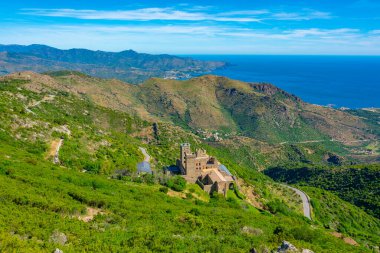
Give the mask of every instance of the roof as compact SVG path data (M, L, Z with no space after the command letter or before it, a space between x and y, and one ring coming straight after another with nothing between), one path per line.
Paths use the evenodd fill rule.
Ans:
M213 169L208 175L213 182L224 182L233 181L232 177L230 176L223 176L219 170L215 169Z
M167 166L167 170L171 172L180 172L181 171L179 167L173 165L168 167Z
M219 175L214 171L212 171L212 172L208 174L209 178L214 182L218 182L223 181L220 177L220 175Z
M141 173L142 172L148 173L152 173L151 166L150 168L150 163L149 163L145 161L138 163L137 167L137 171Z
M227 175L232 176L232 175L225 165L221 164L219 166L219 170L221 170L221 171L226 173Z

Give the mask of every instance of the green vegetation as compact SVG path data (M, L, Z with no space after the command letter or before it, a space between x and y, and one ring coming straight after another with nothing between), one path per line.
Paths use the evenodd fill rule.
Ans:
M170 77L183 78L189 75L198 75L202 73L206 73L225 65L225 62L215 61L203 61L194 59L187 57L181 57L169 55L151 55L143 53L139 53L132 50L128 50L116 53L115 52L95 51L79 49L62 50L44 45L31 45L27 46L17 45L0 45L0 52L8 52L0 56L3 63L2 73L10 73L27 69L40 72L61 69L75 69L85 73L105 78L115 78L137 84L151 77ZM65 72L61 71L54 76Z
M170 188L176 191L183 191L186 187L186 181L183 177L179 176L172 176L166 183L166 185Z
M273 163L257 149L249 148L254 140L236 137L239 141L233 145L229 141L218 143L207 143L191 132L169 123L158 122L153 130L152 121L143 120L133 113L109 106L108 101L99 101L101 83L98 79L92 87L88 79L81 87L78 80L66 79L69 88L77 87L81 92L67 91L52 80L46 82L42 79L27 81L15 78L0 81L0 252L50 252L58 247L65 252L184 252L246 252L254 248L276 249L282 240L289 240L299 248L307 248L317 252L371 252L370 246L379 244L380 240L375 231L379 231L379 221L333 195L327 194L327 204L323 198L325 191L319 190L313 195L312 189L304 188L312 196L316 221L310 221L305 218L286 201L290 199L280 192L281 188L273 187L276 183L256 169L261 166ZM256 208L246 202L250 196L236 189L228 191L227 198L219 195L208 196L196 184L188 184L180 177L171 177L163 174L162 169L175 163L181 142L190 142L193 148L205 148L209 154L214 155L236 176L254 189L256 199L263 207ZM145 146L151 156L155 175L135 175L136 164L144 159L139 149ZM335 229L354 238L361 245L356 248L329 234ZM64 143L59 152L59 163L53 164L57 141L62 138ZM362 219L350 227L351 216L361 215ZM258 142L261 148L268 148L268 153L273 153L272 146ZM280 159L285 159L287 152L279 147ZM330 222L326 218L341 226L327 226ZM62 241L57 239L63 232L66 239ZM64 79L64 74L60 73L57 80ZM330 202L336 204L326 209ZM115 87L123 88L116 82Z
M310 197L316 222L324 227L350 236L358 240L363 240L380 241L380 236L379 231L380 223L379 219L372 217L374 216L369 215L362 210L351 204L341 200L339 197L327 191L311 187L302 187L301 189L305 191Z
M317 187L330 191L334 193L341 198L357 206L362 208L368 213L380 219L380 164L373 164L371 165L358 165L346 167L328 168L301 167L299 168L281 168L279 167L267 169L264 173L276 180L293 184L305 185Z

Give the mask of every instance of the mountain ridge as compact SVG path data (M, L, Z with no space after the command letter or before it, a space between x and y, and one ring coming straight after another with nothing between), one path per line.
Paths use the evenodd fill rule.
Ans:
M305 103L301 99L270 84L261 84L247 83L211 75L202 76L187 80L181 81L152 78L140 85L133 85L114 79L106 79L96 78L75 72L64 71L48 73L49 75L36 74L31 72L15 73L1 78L25 79L30 80L26 85L31 90L43 90L44 85L56 89L82 96L87 96L96 104L105 107L135 115L149 121L162 122L170 122L189 130L204 138L213 133L219 133L219 138L226 139L236 136L248 137L272 145L282 148L294 145L319 145L327 148L331 151L326 153L327 158L337 151L342 155L353 154L365 149L365 144L377 146L378 132L375 124L369 125L365 118L354 115L349 112ZM312 156L314 151L305 149L303 156ZM375 152L371 159L379 159ZM368 156L359 155L354 159Z
M156 76L167 78L184 78L206 73L218 68L224 67L226 63L219 61L206 61L196 60L189 57L182 57L165 54L156 55L141 53L131 50L126 50L119 52L108 52L99 50L95 51L87 49L82 49L78 48L63 50L44 45L37 44L33 44L28 46L18 45L0 45L0 63L0 73L6 74L18 71L29 71L42 72L64 70L71 70L78 71L95 76L106 78L112 77L133 83L138 83L144 81L150 77Z

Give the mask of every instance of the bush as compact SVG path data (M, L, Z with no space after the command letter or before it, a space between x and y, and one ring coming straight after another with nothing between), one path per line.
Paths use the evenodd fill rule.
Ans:
M272 241L276 242L280 242L286 239L287 237L287 235L285 227L284 227L280 225L278 226L274 229L273 234Z
M168 187L175 191L181 192L182 191L186 188L186 181L183 177L179 176L175 176L171 178L166 183Z
M199 216L200 214L200 213L199 209L195 208L192 208L189 212L191 214L196 215L194 216Z
M12 175L15 173L15 170L12 168L9 168L5 170L5 175L9 175L7 176Z
M308 227L304 226L305 227L301 227L293 228L290 232L295 239L300 240L311 243L318 237L318 235Z
M272 201L271 200L268 204L267 202L267 207L270 212L274 214L281 213L286 215L290 214L290 210L288 206L283 202L278 199L276 199Z
M160 186L159 191L165 193L165 195L168 191L168 188L166 187L161 187Z

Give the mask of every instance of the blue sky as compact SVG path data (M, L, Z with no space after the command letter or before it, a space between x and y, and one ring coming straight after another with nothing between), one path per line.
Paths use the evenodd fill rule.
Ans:
M253 0L183 1L167 1L73 0L58 1L28 0L13 0L0 2L0 44L45 44L63 49L74 48L85 48L98 50L117 51L132 49L140 52L182 54L301 54L380 55L380 0L323 0L305 1L265 0L257 1Z

